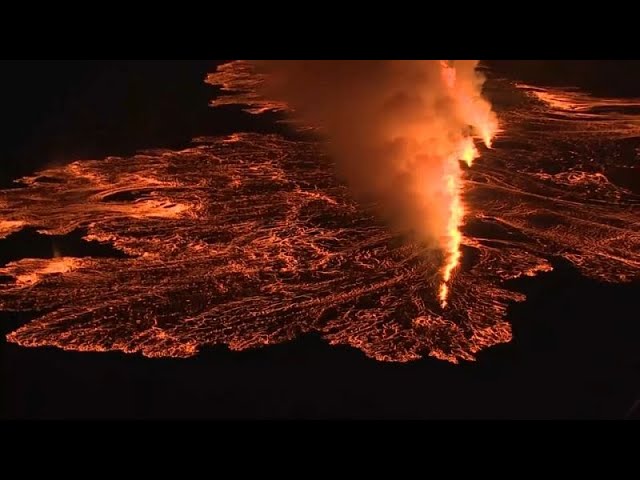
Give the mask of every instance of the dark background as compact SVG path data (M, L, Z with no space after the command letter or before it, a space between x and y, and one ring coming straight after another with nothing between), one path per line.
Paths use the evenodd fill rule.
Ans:
M582 278L570 265L558 260L555 271L518 282L517 287L529 295L526 303L512 306L508 315L514 329L514 342L481 353L478 362L454 366L430 359L406 364L383 364L366 358L360 351L347 347L331 347L313 334L290 343L241 353L230 352L224 347L209 348L191 360L149 359L117 353L65 352L50 348L29 349L6 343L4 335L30 319L24 314L0 313L0 415L4 418L579 418L632 418L638 415L635 405L640 396L640 328L636 311L640 285L606 285ZM0 185L10 186L13 179L49 165L78 159L130 154L140 148L185 146L193 136L231 133L244 130L274 131L272 123L244 114L236 107L208 108L217 90L202 83L207 72L214 70L217 61L99 61L12 61L0 63L0 99L3 137L0 143ZM535 84L578 85L600 95L640 96L640 61L488 61L497 74ZM0 261L50 253L49 239L26 234L0 241ZM76 249L78 237L63 240Z

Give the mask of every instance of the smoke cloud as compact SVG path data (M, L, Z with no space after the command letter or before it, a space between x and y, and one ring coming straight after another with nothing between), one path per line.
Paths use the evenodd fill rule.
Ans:
M473 137L483 139L488 147L497 127L497 121L489 103L480 95L484 79L476 69L478 61L327 61L308 60L304 61L254 61L258 70L266 75L263 95L290 105L295 120L318 127L326 134L329 153L336 159L339 175L345 179L358 200L373 203L378 213L393 226L403 232L416 234L420 239L445 251L453 265L445 275L445 283L459 259L460 235L458 229L463 213L460 197L460 160L466 160L469 165L477 155Z
M480 94L484 78L476 71L477 61L328 61L306 60L302 61L254 61L259 70L266 74L263 95L289 104L296 120L320 127L327 137L329 151L336 160L339 173L347 182L358 199L375 203L377 211L392 225L405 233L414 232L423 240L446 248L451 209L451 191L448 178L458 167L458 160L475 154L470 136L476 135L489 141L498 124L489 104Z

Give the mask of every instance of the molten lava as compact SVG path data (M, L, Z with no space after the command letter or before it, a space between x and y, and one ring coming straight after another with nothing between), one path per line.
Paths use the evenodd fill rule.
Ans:
M439 291L439 299L443 308L446 308L449 289L449 285L453 272L458 265L461 257L461 250L462 236L460 229L464 216L464 208L461 199L460 172L453 167L451 172L446 175L447 189L451 200L448 226L447 231L447 241L446 262L442 270L442 280ZM457 159L449 163L454 167Z
M464 161L468 167L472 167L473 162L479 155L472 136L468 135L460 138L458 142L458 151L449 157L445 164L445 170L443 178L446 188L446 194L444 198L448 199L448 217L445 241L445 264L441 270L442 278L438 295L442 308L446 308L450 289L450 284L453 273L459 265L462 254L461 250L462 234L460 230L464 220L465 210L462 198L462 174L459 164L460 160ZM459 83L455 64L441 60L442 78L457 109L463 117L468 120L472 128L479 132L486 146L490 148L492 139L497 130L497 119L487 107L487 103L480 98L480 92L465 83Z
M512 330L505 314L510 305L526 298L505 281L551 271L550 257L561 257L586 277L608 282L640 280L640 192L617 181L638 175L637 159L640 154L640 100L594 98L586 93L525 86L494 79L489 82L505 133L502 141L468 169L476 155L474 138L488 143L496 131L488 104L479 97L471 75L453 75L476 66L473 62L454 62L455 70L443 70L450 88L449 105L474 128L452 132L453 147L447 142L421 184L418 177L411 200L423 201L425 188L442 200L443 219L437 218L445 238L438 246L450 253L444 268L438 249L425 249L422 242L401 242L396 234L353 199L350 190L332 173L335 161L325 153L322 141L261 134L237 134L224 138L203 138L185 150L149 150L127 158L110 157L55 166L20 181L19 187L0 191L0 240L34 226L40 234L60 236L84 227L86 240L104 242L127 255L78 257L30 258L35 252L0 266L0 311L31 312L37 317L9 333L6 340L26 347L50 346L79 351L120 351L152 357L188 357L211 345L225 345L237 351L288 341L313 331L332 345L350 345L376 360L406 362L429 356L451 362L472 361L480 350L512 340ZM258 115L270 105L256 93L260 79L245 62L233 62L208 78L211 84L224 84L229 94L219 104L239 104ZM462 243L473 253L457 271ZM433 292L439 285L447 308L442 309ZM415 135L433 133L415 128Z

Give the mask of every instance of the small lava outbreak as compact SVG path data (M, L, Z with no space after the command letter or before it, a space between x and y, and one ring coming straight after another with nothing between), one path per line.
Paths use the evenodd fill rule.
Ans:
M472 360L479 350L511 340L511 327L504 317L510 303L527 300L506 281L551 270L549 259L563 256L586 276L613 283L640 278L640 127L639 100L596 98L574 89L550 89L517 84L490 75L484 89L500 119L501 132L470 168L463 165L460 177L464 218L460 220L461 263L448 282L447 307L441 307L443 252L394 234L351 197L348 188L335 178L333 161L312 137L240 133L224 138L199 138L185 151L149 150L128 158L109 157L51 168L22 179L17 188L0 191L0 239L29 228L50 236L83 231L86 240L105 243L123 253L116 258L52 254L50 258L23 258L0 267L0 310L37 312L39 316L7 335L8 340L24 346L48 346L87 351L118 350L153 357L195 355L200 348L222 343L238 351L290 340L307 332L318 332L331 344L348 344L381 361L410 361L427 355L452 362ZM213 104L238 104L254 115L287 107L262 99L257 92L260 79L246 62L231 62L209 76L208 83L222 85L224 95Z

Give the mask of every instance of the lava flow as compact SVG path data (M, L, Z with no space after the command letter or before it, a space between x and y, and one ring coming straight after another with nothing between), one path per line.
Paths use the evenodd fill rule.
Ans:
M234 350L262 347L316 332L331 345L350 345L376 360L405 362L429 356L450 362L473 361L480 350L512 340L512 329L505 316L509 305L527 299L507 281L552 270L551 257L561 257L587 277L608 282L640 280L640 118L637 99L601 99L579 91L526 86L490 77L484 86L504 130L471 168L463 168L477 156L474 139L488 146L497 128L488 103L478 96L480 80L475 74L476 62L456 62L410 71L445 86L455 66L456 78L437 99L427 96L426 104L447 113L426 119L436 130L422 130L424 109L411 109L415 97L399 95L394 105L415 119L408 132L414 140L403 143L393 163L371 163L374 185L383 198L396 199L395 207L413 206L410 225L427 224L422 233L439 233L436 243L398 234L354 193L348 163L327 154L325 139L251 133L234 134L223 138L201 138L183 150L147 150L127 158L111 157L51 167L21 180L15 189L0 190L0 248L6 248L14 235L66 236L80 231L86 241L105 243L120 254L110 256L51 251L50 258L36 258L26 241L22 257L0 266L0 311L31 312L35 318L9 333L6 340L26 347L49 346L81 351L120 351L152 357L188 357L211 345L225 345ZM264 76L246 62L231 62L209 76L208 83L224 86L224 94L215 104L237 104L262 119L265 111L287 109L287 104L266 98L260 93ZM375 132L408 133L380 116ZM355 95L351 85L340 84L346 98ZM446 288L446 310L437 293ZM392 72L403 71L410 66L393 64ZM442 246L450 253L443 268ZM440 127L447 132L443 146Z

